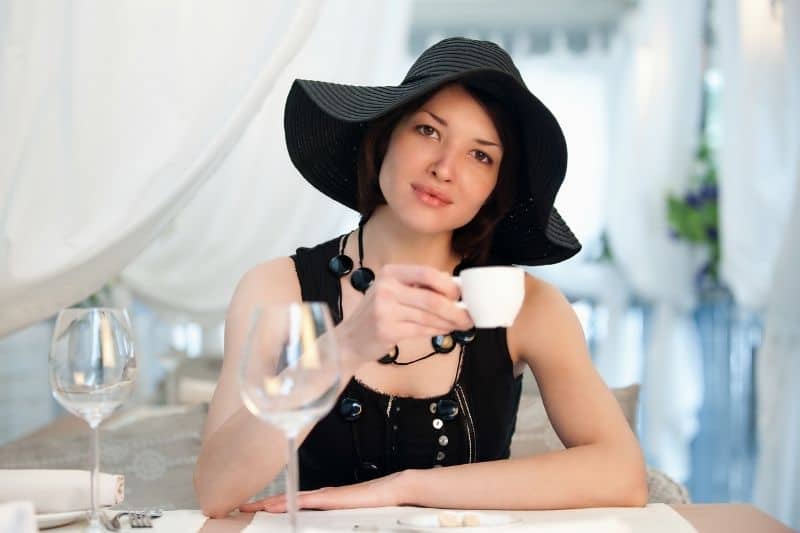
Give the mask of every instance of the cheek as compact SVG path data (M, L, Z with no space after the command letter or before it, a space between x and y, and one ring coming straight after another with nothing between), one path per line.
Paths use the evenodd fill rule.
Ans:
M378 184L385 196L387 192L399 186L399 183L404 173L413 163L413 151L405 150L401 142L393 141L388 148L381 165L378 177Z
M475 186L471 192L471 196L475 205L476 205L479 210L489 198L497 184L497 178L491 179L492 178L487 179L487 176L482 176L483 180L478 180L480 184Z
M394 160L387 154L382 163L378 175L378 186L385 198L395 180L392 178L395 174L395 167Z

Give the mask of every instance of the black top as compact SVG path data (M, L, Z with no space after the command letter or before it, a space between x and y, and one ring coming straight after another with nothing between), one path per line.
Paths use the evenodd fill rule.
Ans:
M474 340L465 346L461 370L450 391L442 396L421 399L417 398L390 396L371 389L352 378L329 413L318 422L299 449L300 490L350 484L405 470L508 458L521 391L522 378L514 376L513 365L508 351L505 328L478 329ZM339 237L312 248L299 248L293 257L303 300L328 302L335 324L341 321L338 310L341 287L339 279L328 270L328 261L338 253ZM441 357L459 357L457 350Z

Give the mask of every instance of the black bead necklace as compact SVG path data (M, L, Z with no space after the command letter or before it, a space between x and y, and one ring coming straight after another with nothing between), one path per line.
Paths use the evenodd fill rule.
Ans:
M399 348L396 344L393 349L378 360L381 364L393 364L402 366L409 365L424 360L437 354L444 354L452 352L458 344L459 348L459 363L463 355L464 346L474 340L476 332L475 328L465 331L454 331L449 334L433 336L431 340L433 351L410 361L399 362ZM375 273L370 269L363 266L363 227L366 222L366 217L359 222L358 233L359 268L352 272L350 282L354 289L364 294L375 280ZM349 233L343 237L340 247L339 253L330 260L328 266L329 271L338 278L345 276L353 270L353 260L344 253ZM343 319L341 290L338 301L338 311L340 319ZM456 269L456 274L460 269L460 264Z

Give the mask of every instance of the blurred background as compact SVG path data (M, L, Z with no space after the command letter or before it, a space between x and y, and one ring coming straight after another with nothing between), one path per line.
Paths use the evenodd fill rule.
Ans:
M793 527L800 527L800 291L800 196L800 0L477 0L311 1L204 0L87 2L0 0L0 446L43 426L63 413L49 394L47 356L55 312L68 305L116 305L130 309L139 347L138 403L197 403L209 399L222 354L224 313L238 278L252 265L353 229L357 215L321 195L298 176L285 151L282 110L291 81L297 77L366 85L396 85L422 49L444 37L459 35L496 41L511 53L531 90L553 111L565 131L570 155L567 177L555 204L585 246L581 254L564 264L530 270L558 285L570 299L583 324L594 362L611 388L640 383L637 430L649 464L684 484L694 502L749 501Z

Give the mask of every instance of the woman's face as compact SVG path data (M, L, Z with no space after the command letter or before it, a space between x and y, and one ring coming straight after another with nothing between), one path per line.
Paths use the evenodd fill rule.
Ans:
M388 205L407 226L420 232L430 233L453 230L465 225L476 215L495 187L503 151L498 133L489 114L461 85L448 85L438 91L417 110L401 120L392 132L379 174L379 185Z

